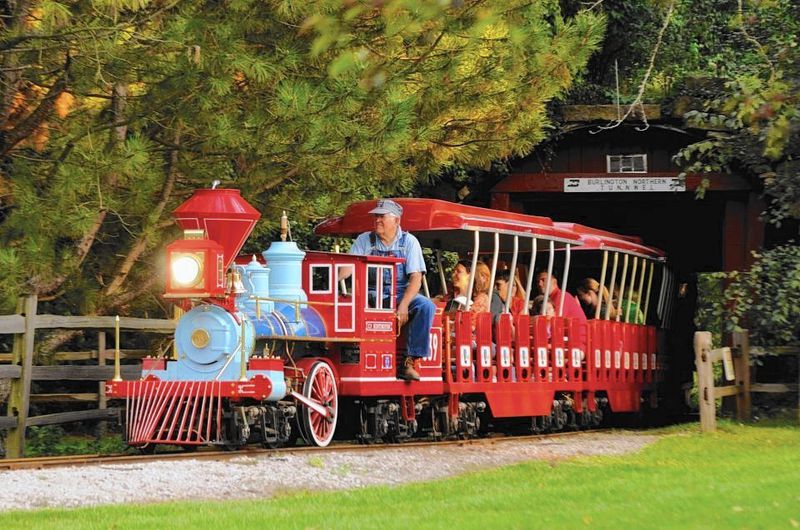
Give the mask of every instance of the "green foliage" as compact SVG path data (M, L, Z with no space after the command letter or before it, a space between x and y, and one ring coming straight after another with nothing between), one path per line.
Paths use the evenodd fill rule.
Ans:
M741 170L761 181L766 195L772 201L766 217L777 225L786 218L800 218L800 54L800 5L789 0L778 0L769 2L746 2L742 13L733 8L719 10L711 17L720 26L713 34L728 34L739 39L739 45L725 48L705 59L703 64L712 65L712 61L724 62L726 69L713 69L724 81L719 90L712 91L703 97L703 110L690 112L686 117L691 125L714 131L707 140L690 145L679 153L677 159L686 172L729 172L734 169Z
M695 325L698 330L708 331L712 333L712 344L717 345L723 344L723 334L732 330L726 328L726 318L727 314L724 288L727 273L702 273L697 275L697 305L694 320Z
M188 1L168 3L131 0L61 2L37 0L0 24L0 100L5 118L0 146L4 161L0 175L0 265L0 304L8 310L19 292L34 292L53 302L49 312L70 312L79 299L81 312L139 312L152 307L151 293L159 292L158 250L177 233L170 226L169 212L197 188L206 187L215 179L236 188L264 214L255 236L262 237L275 227L283 209L300 225L338 213L353 200L406 193L451 167L486 166L494 160L527 153L544 137L548 123L545 104L567 91L603 37L604 16L582 9L563 16L557 2L494 1L454 2L393 1L377 3L330 0L319 2Z
M600 52L591 59L586 73L570 92L569 101L588 104L613 103L616 97L614 66L618 61L620 81L620 101L627 104L636 94L653 52L666 5L674 5L674 10L655 60L644 98L668 103L683 100L676 108L695 108L686 117L689 126L709 131L707 138L680 151L676 160L686 173L735 172L746 175L763 188L770 203L765 218L778 225L785 219L800 218L800 17L800 3L792 0L688 0L660 1L606 0L599 6L607 18L607 33ZM582 5L578 2L565 2L568 11ZM708 183L699 188L698 195L703 197Z
M800 247L791 243L756 255L755 263L747 270L742 272L720 273L701 275L698 283L699 305L695 321L698 328L713 331L715 344L720 344L721 333L735 331L744 328L749 329L752 344L766 346L800 345L800 307L796 302L800 288Z
M27 432L25 457L33 457L63 455L100 454L121 454L128 448L120 435L108 435L100 437L75 436L67 435L62 427L58 426L30 427Z
M59 445L65 434L64 430L60 427L56 426L44 426L42 427L32 427L28 430L26 438L26 456L41 456L55 454L57 446Z
M655 37L663 20L664 2L657 0L638 1L628 0L606 0L597 6L607 19L607 30L601 49L590 59L587 71L570 92L568 101L583 104L606 104L615 101L615 60L617 64L620 86L621 102L629 101L635 93L655 42ZM565 1L565 11L569 13L575 12L586 5L582 1Z

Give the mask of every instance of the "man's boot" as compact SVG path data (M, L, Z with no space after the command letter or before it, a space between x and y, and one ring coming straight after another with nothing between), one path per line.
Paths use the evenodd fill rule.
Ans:
M420 377L414 366L415 362L415 358L409 356L405 356L403 363L400 368L398 375L399 379L419 381Z

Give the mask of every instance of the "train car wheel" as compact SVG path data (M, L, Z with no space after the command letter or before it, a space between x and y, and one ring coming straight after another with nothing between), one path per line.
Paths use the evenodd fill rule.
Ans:
M337 425L338 405L338 394L334 375L332 370L325 362L317 362L312 365L303 387L303 395L308 398L324 406L328 411L330 416L326 417L314 410L304 405L299 406L302 426L302 433L309 443L321 447L327 446L332 439Z

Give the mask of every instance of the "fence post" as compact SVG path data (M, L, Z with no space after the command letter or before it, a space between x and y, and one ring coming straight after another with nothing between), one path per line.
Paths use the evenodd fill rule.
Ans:
M106 332L101 330L98 334L98 366L106 366ZM107 409L107 398L106 394L105 381L100 381L98 385L98 409ZM98 426L98 431L101 436L105 434L107 430L107 422L101 421Z
M14 335L13 356L13 363L21 366L21 373L19 379L13 380L9 400L8 408L9 414L17 416L17 427L9 430L6 442L6 453L8 458L20 458L24 455L26 427L29 410L31 375L34 352L35 323L37 308L37 295L32 295L18 300L17 313L25 316L25 330L23 335Z
M710 354L712 342L712 336L710 332L695 332L694 337L694 346L698 383L698 397L701 427L701 431L706 432L712 432L716 430L716 414L714 384L714 378Z
M751 384L749 358L750 357L749 342L749 334L748 330L733 332L732 339L732 343L736 353L734 359L734 363L736 378L736 384L738 391L736 396L737 412L737 420L744 421L750 420L751 416Z

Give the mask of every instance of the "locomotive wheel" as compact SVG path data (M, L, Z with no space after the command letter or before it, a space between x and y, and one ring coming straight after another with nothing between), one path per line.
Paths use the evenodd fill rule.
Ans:
M247 443L250 431L249 426L241 420L238 412L234 408L230 408L229 416L223 419L223 433L222 448L227 451L237 451L244 447Z
M362 401L359 408L359 423L357 439L360 444L365 445L371 445L375 443L375 439L373 437L369 427L368 408L366 403Z
M303 396L320 404L328 410L330 417L326 418L317 412L304 405L300 405L300 422L302 426L302 433L307 442L316 446L323 447L327 446L332 439L337 425L338 403L338 394L333 371L325 362L317 362L312 365L304 384L303 391Z

